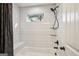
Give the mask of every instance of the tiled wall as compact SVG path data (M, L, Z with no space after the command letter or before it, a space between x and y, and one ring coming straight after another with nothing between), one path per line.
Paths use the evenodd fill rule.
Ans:
M19 7L15 4L13 4L13 36L14 40L13 38L14 44L14 49L18 47L21 43L22 42L21 38L20 34L21 36L20 31L20 11Z
M21 24L21 28L22 40L24 40L26 46L27 44L27 47L37 47L48 48L53 47L52 42L52 40L55 40L55 37L52 37L49 35L54 34L55 34L55 31L50 29L51 25L52 26L54 18L53 14L50 9L50 8L54 6L52 5L47 5L49 6L45 5L47 6L37 6L33 7L21 8L21 19L20 17ZM39 14L40 13L44 13L44 17L41 22L26 22L27 18L27 15L32 14Z
M70 46L71 48L75 50L78 54L79 56L79 46L78 48L79 44L79 4L71 3L73 4L63 4L63 13L64 17L63 15L64 28L65 32L64 31L66 45ZM74 51L73 50L73 52L74 52Z

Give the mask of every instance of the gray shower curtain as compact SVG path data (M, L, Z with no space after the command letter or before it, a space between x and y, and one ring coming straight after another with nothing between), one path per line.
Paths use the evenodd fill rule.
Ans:
M0 3L0 54L7 54L8 56L12 56L13 54L13 31L12 18L12 4L10 3Z

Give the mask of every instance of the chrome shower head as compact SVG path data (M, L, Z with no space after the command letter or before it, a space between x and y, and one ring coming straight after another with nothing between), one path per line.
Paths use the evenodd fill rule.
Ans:
M50 7L51 11L55 11L53 10L55 9L51 8Z
M51 11L55 11L57 7L58 9L59 6L54 7L56 8L51 8L50 7Z

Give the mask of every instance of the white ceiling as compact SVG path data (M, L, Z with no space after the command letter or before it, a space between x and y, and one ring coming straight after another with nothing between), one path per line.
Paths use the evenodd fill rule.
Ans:
M56 3L17 3L15 4L19 7L28 7L33 6L44 5L53 4L51 5L56 5Z

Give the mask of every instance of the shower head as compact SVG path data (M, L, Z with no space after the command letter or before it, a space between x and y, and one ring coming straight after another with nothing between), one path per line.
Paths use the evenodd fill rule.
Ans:
M50 7L51 11L55 11L53 10L55 9L51 8Z
M55 8L51 8L50 7L51 11L57 10L55 9L59 7L60 6L56 6Z

